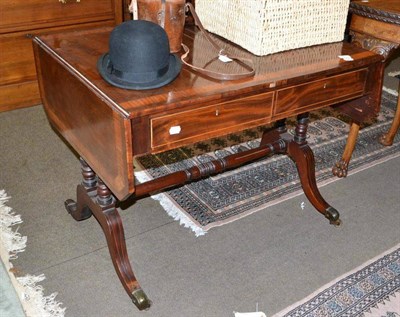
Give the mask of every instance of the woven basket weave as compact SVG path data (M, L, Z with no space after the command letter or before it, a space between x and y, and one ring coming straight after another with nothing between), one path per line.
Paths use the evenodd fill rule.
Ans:
M338 42L343 40L349 4L350 0L196 0L196 11L205 28L209 31L225 38L241 46L256 55L266 55L292 49L326 43Z

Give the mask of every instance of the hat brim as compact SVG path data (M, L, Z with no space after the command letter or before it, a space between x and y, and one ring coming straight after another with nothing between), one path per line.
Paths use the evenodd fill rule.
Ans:
M114 86L121 88L133 90L142 90L158 88L166 85L174 80L179 74L181 70L182 66L180 59L176 54L170 54L169 61L169 66L168 70L165 74L154 80L150 82L131 82L123 80L115 76L110 70L109 64L110 64L109 54L105 52L99 59L97 65L98 70L101 75L105 81Z

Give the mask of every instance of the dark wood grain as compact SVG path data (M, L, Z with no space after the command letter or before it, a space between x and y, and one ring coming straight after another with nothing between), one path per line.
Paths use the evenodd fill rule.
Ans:
M350 7L350 12L357 16L364 17L368 19L377 21L384 22L387 26L391 24L400 25L400 4L398 0L371 0L367 1L357 0L351 2Z
M36 105L41 102L37 81L32 48L32 36L41 34L58 33L102 26L112 26L122 21L122 0L83 0L79 2L75 0L69 0L65 3L55 0L32 0L28 1L16 0L1 0L0 5L1 16L0 25L0 112L28 106Z
M108 38L111 27L89 30L45 36L35 40L41 61L37 67L43 69L42 90L45 105L51 121L78 152L101 177L119 199L123 199L134 191L133 168L131 164L133 156L167 149L263 124L312 109L323 107L341 101L354 99L371 93L372 85L366 82L365 74L378 74L374 66L383 59L374 53L355 47L347 43L334 43L280 53L257 58L231 43L224 44L233 54L253 58L257 70L254 78L242 80L221 82L203 77L185 66L174 82L158 89L138 91L120 89L107 84L98 73L96 66L99 56L108 51ZM185 42L192 50L191 61L195 64L205 63L216 54L208 47L199 33L189 28L185 34ZM380 107L375 99L356 106L371 115ZM224 64L212 63L208 66L218 71L222 66L235 73L241 66L235 63ZM183 127L182 134L170 135L169 128L177 125ZM337 55L350 55L353 61L344 61ZM76 109L68 112L70 117L66 121L62 109ZM246 113L246 105L241 109L240 99L252 110ZM220 104L223 111L221 116L215 115ZM62 127L64 121L69 123L69 127ZM206 122L211 127L203 131ZM60 98L53 101L48 98ZM70 78L66 83L65 78Z
M223 134L227 134L238 130L242 130L246 128L263 125L270 122L272 113L273 103L273 93L258 94L255 96L240 98L223 103L218 103L208 106L200 107L196 109L156 116L150 119L151 131L151 149L154 151L162 151L185 144L192 143L197 140L202 139L206 139ZM170 130L174 128L179 128L180 132L177 134L171 134Z
M114 109L111 101L107 101L98 91L88 88L85 81L77 77L73 70L64 67L60 67L56 60L44 50L40 50L35 46L40 82L40 87L47 116L54 127L91 166L118 198L122 199L134 191L133 182L133 171L132 162L133 158L130 120Z
M208 79L192 71L185 66L177 79L172 83L158 89L143 91L132 91L116 88L108 84L101 78L96 69L96 64L100 55L108 51L108 39L110 28L104 28L80 33L78 37L75 33L60 34L41 37L42 41L54 50L57 57L66 59L81 74L129 113L132 118L140 116L178 109L190 108L193 104L204 105L231 100L240 97L253 94L258 91L263 92L308 81L354 69L379 61L380 57L373 53L354 47L347 43L335 43L290 51L263 57L257 57L231 44L223 44L234 54L253 59L257 72L254 78L228 82L220 82ZM188 45L192 52L192 62L197 65L205 64L218 55L197 32L187 30L183 42ZM240 66L235 63L224 64L214 63L208 66L213 70L218 70L224 67L228 71L235 72ZM341 60L337 55L351 55L354 60L349 62Z
M108 50L108 39L111 28L100 28L78 32L49 35L34 39L35 55L41 93L49 120L53 126L77 152L83 159L83 185L78 185L77 202L68 199L65 204L68 210L75 219L82 220L94 214L104 231L115 269L125 289L140 310L150 307L150 302L134 276L125 246L122 221L115 207L116 200L136 199L152 192L179 185L242 165L275 153L286 154L296 163L304 192L316 210L322 214L334 225L340 224L339 213L324 200L318 189L315 178L315 164L313 154L307 143L308 111L335 104L353 119L360 121L377 113L379 109L382 75L382 56L346 43L333 43L279 53L262 57L256 57L231 43L215 38L234 55L253 59L256 70L255 77L233 81L220 81L207 78L184 66L180 74L172 83L158 89L139 91L119 89L108 84L101 78L96 67L98 58ZM133 156L158 152L213 137L269 123L279 120L276 130L264 133L259 147L173 173L142 184L134 184ZM213 71L238 72L242 66L234 62L225 64L214 61L217 54L195 29L186 28L184 42L191 49L190 62L196 65L207 66ZM298 122L293 136L285 132L284 118L298 114ZM338 55L349 55L352 59L346 62ZM96 174L97 190L92 187Z
M70 0L65 3L59 1L33 0L27 1L1 0L2 19L0 21L0 30L3 32L12 32L41 27L45 28L65 25L65 21L69 21L69 24L75 24L84 23L92 21L106 20L114 17L114 1L106 0L83 0L78 2L75 0Z
M291 115L297 110L301 110L302 112L318 108L318 105L325 106L329 103L334 104L344 100L362 96L364 93L366 78L368 72L366 68L358 71L335 76L288 88L279 90L277 93L277 103L275 109L274 117L286 117Z

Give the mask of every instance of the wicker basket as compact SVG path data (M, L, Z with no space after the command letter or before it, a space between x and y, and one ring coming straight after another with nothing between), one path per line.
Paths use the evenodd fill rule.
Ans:
M196 0L196 11L205 28L209 31L225 38L241 46L256 55L266 55L292 49L326 43L338 42L343 40L349 4L350 0Z

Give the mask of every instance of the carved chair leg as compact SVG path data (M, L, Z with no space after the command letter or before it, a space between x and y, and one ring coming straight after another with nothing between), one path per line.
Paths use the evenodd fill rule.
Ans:
M386 41L372 36L368 34L359 33L354 31L350 31L352 39L352 43L357 45L361 47L372 51L383 56L386 62L390 56L394 55L393 54L399 46L399 44ZM380 143L386 146L389 146L393 144L393 140L399 128L400 122L400 96L398 96L397 109L394 118L394 120L389 131L380 138ZM399 86L399 95L400 95L400 84ZM342 176L336 175L340 177Z
M394 138L399 128L400 124L400 84L399 86L399 92L397 104L397 107L392 124L388 132L385 134L380 138L380 143L386 146L391 146L393 143Z
M315 176L315 162L313 153L311 149L307 144L306 139L306 135L308 124L308 115L306 114L298 117L298 123L295 130L295 135L293 140L288 142L287 150L287 154L296 164L303 190L306 196L314 207L328 219L332 225L340 225L339 212L328 204L323 198L318 189Z
M348 168L349 163L356 144L357 139L360 127L361 126L357 123L353 122L351 124L349 133L345 147L342 157L340 161L336 162L332 169L332 173L336 176L342 178L340 177L345 177L347 176Z

